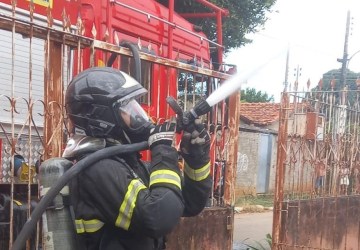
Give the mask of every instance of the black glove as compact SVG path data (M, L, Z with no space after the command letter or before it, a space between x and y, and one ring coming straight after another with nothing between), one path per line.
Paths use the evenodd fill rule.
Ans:
M200 119L196 119L193 124L190 125L185 128L183 134L180 146L182 156L187 164L193 168L198 168L202 167L210 161L209 150L210 152L210 137L208 131L202 123Z
M162 123L164 124L156 125L155 128L151 129L150 134L148 141L148 142L150 149L152 149L156 146L161 144L162 145L174 146L173 145L175 135L176 125L176 121L174 118L173 120Z
M150 136L148 142L151 152L150 175L150 179L149 188L153 189L157 187L168 188L172 189L176 193L181 197L181 175L180 170L178 166L178 153L174 146L173 148L176 126L175 118L173 121L169 121L157 126L150 131Z

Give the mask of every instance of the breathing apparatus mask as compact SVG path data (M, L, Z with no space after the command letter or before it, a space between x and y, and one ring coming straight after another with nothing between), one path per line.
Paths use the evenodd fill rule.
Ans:
M147 114L138 102L133 98L125 100L119 100L115 103L114 108L115 114L123 130L125 136L129 142L133 143L137 142L146 141L150 135L150 131L154 126Z

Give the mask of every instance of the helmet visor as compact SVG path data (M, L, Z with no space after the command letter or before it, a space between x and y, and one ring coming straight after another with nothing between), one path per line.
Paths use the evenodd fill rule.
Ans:
M119 115L126 126L131 130L136 130L144 126L144 124L147 124L150 120L148 116L144 110L139 104L136 100L132 99L126 104L120 105L118 111Z

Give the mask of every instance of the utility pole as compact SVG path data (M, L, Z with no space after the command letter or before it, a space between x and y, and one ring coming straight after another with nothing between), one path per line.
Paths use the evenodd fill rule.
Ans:
M298 67L294 69L294 73L295 71L294 75L296 78L294 85L294 91L297 92L298 90L299 78L301 75L302 68L299 67L299 65L296 66Z
M348 11L347 14L346 30L345 35L344 50L342 59L337 59L337 61L342 63L341 74L340 79L340 83L342 87L344 87L346 83L347 65L349 59L348 58L348 44L350 25L350 11Z
M285 75L284 88L284 92L287 92L288 90L288 80L289 64L289 49L290 51L289 46L287 52L286 64Z

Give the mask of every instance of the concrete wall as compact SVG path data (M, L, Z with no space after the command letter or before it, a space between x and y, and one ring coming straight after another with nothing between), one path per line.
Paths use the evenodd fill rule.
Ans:
M272 135L271 156L269 169L267 193L274 193L275 189L276 166L277 156L277 134L274 128L278 127L278 123L276 121L275 123L263 128L253 126L249 126L242 124L239 135L239 143L237 171L236 187L235 191L237 196L248 195L254 195L258 193L256 189L257 185L259 166L259 146L261 139L261 135ZM314 188L315 173L314 170L314 163L310 154L313 150L313 146L311 142L297 136L293 136L288 138L287 147L288 155L284 178L284 190L299 193L311 193ZM323 141L318 141L318 147L322 142ZM294 160L295 156L300 159Z
M256 187L257 185L259 166L259 149L261 138L261 134L269 134L259 131L244 130L240 129L239 138L239 144L237 169L235 195L237 197L245 195L256 195L257 193ZM277 136L271 133L272 138L270 166L267 166L269 170L268 181L268 193L272 193L274 191L275 179L276 162L277 142Z
M236 181L236 187L235 192L236 196L251 194L256 194L256 184L258 165L258 157L259 137L258 133L240 131L239 136L238 159Z
M279 127L279 123L280 122L276 121L271 124L268 124L270 125L263 127L266 129L272 130L274 131L278 131Z

